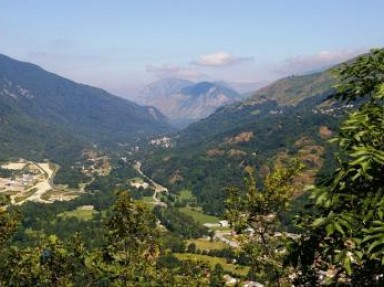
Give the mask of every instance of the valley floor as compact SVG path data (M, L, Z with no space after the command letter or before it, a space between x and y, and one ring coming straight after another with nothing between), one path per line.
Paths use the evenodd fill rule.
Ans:
M2 170L9 170L13 174L9 177L0 177L0 192L9 195L12 202L10 203L19 205L29 201L48 203L58 200L62 201L72 199L77 196L75 192L69 192L64 189L54 186L53 179L58 167L51 163L47 162L43 162L39 163L22 159L15 162L10 162L1 166Z

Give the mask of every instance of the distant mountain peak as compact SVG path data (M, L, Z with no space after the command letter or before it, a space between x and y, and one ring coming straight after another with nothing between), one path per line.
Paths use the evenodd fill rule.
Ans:
M142 102L144 103L148 103L148 99L154 98L172 93L176 93L177 92L183 88L195 84L192 82L184 79L173 77L169 77L167 78L163 78L149 84L143 88L140 92L140 97Z
M144 103L150 105L155 106L174 122L183 122L183 125L200 119L208 116L220 107L240 100L240 96L237 92L230 88L219 84L206 81L195 83L176 78L167 78L155 82L147 86L142 94Z
M198 96L199 95L208 93L212 91L212 89L218 89L219 87L219 86L213 83L209 82L200 82L193 85L183 88L180 92L180 93L187 94L194 96Z

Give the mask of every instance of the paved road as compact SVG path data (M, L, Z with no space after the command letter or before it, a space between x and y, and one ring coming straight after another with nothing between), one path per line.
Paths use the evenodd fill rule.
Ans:
M160 201L157 196L159 192L160 193L163 192L168 193L168 189L165 187L157 183L143 173L141 168L142 166L141 162L138 161L137 160L133 166L136 171L144 178L153 185L154 189L153 200L154 200L154 204L159 205L165 205L165 203Z

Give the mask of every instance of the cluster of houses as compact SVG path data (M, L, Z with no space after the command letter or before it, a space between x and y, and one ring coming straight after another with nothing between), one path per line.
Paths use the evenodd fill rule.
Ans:
M83 153L83 161L82 163L78 163L78 165L81 165L81 169L84 174L91 175L95 174L95 173L101 176L103 176L108 175L111 169L110 158L104 155L101 155L97 152L93 150L84 150Z
M167 148L167 149L170 148L174 147L174 142L171 138L164 136L165 137L150 140L150 144L158 147Z
M321 114L330 115L334 115L336 112L347 109L351 109L355 107L354 106L353 104L346 104L348 105L343 105L340 107L327 108L321 109L323 108L316 109L312 109L312 112L316 114L320 113Z
M2 168L12 170L12 175L7 178L0 178L0 190L5 191L17 191L21 192L30 187L34 185L36 181L38 181L42 175L42 173L39 168L38 168L33 164L29 163L22 161L24 162L19 162L13 166L12 165L9 167L3 164Z

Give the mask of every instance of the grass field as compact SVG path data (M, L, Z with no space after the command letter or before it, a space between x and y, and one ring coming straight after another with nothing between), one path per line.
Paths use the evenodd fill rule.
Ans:
M192 191L185 189L181 191L180 192L178 195L178 200L183 201L195 201L196 199L197 198L193 195Z
M80 220L91 220L94 214L98 212L94 210L89 210L75 209L77 210L70 211L66 211L58 215L59 216L65 218L71 217L75 217L79 219Z
M143 197L138 201L140 201L146 203L149 209L152 210L155 206L154 201L152 196L145 196Z
M18 202L20 202L26 199L34 194L37 190L36 188L32 188L31 190L24 192L19 196L15 196L14 200L15 200L16 204Z
M184 260L201 261L208 263L212 268L214 268L216 264L220 264L223 268L225 271L230 272L236 274L240 276L245 276L247 275L249 271L249 267L236 265L227 263L225 258L213 257L204 255L194 254L178 253L173 254L180 260Z
M140 201L147 203L153 203L154 201L153 197L151 196L145 196L141 198Z
M200 239L187 240L186 243L188 246L190 243L194 243L196 246L196 248L202 251L219 250L228 247L228 245L223 242L219 241L214 241L212 242L207 239L199 238Z
M219 223L219 218L217 217L205 214L200 211L193 209L189 207L182 207L184 208L180 208L180 211L194 218L194 220L195 220L201 224L210 223Z

